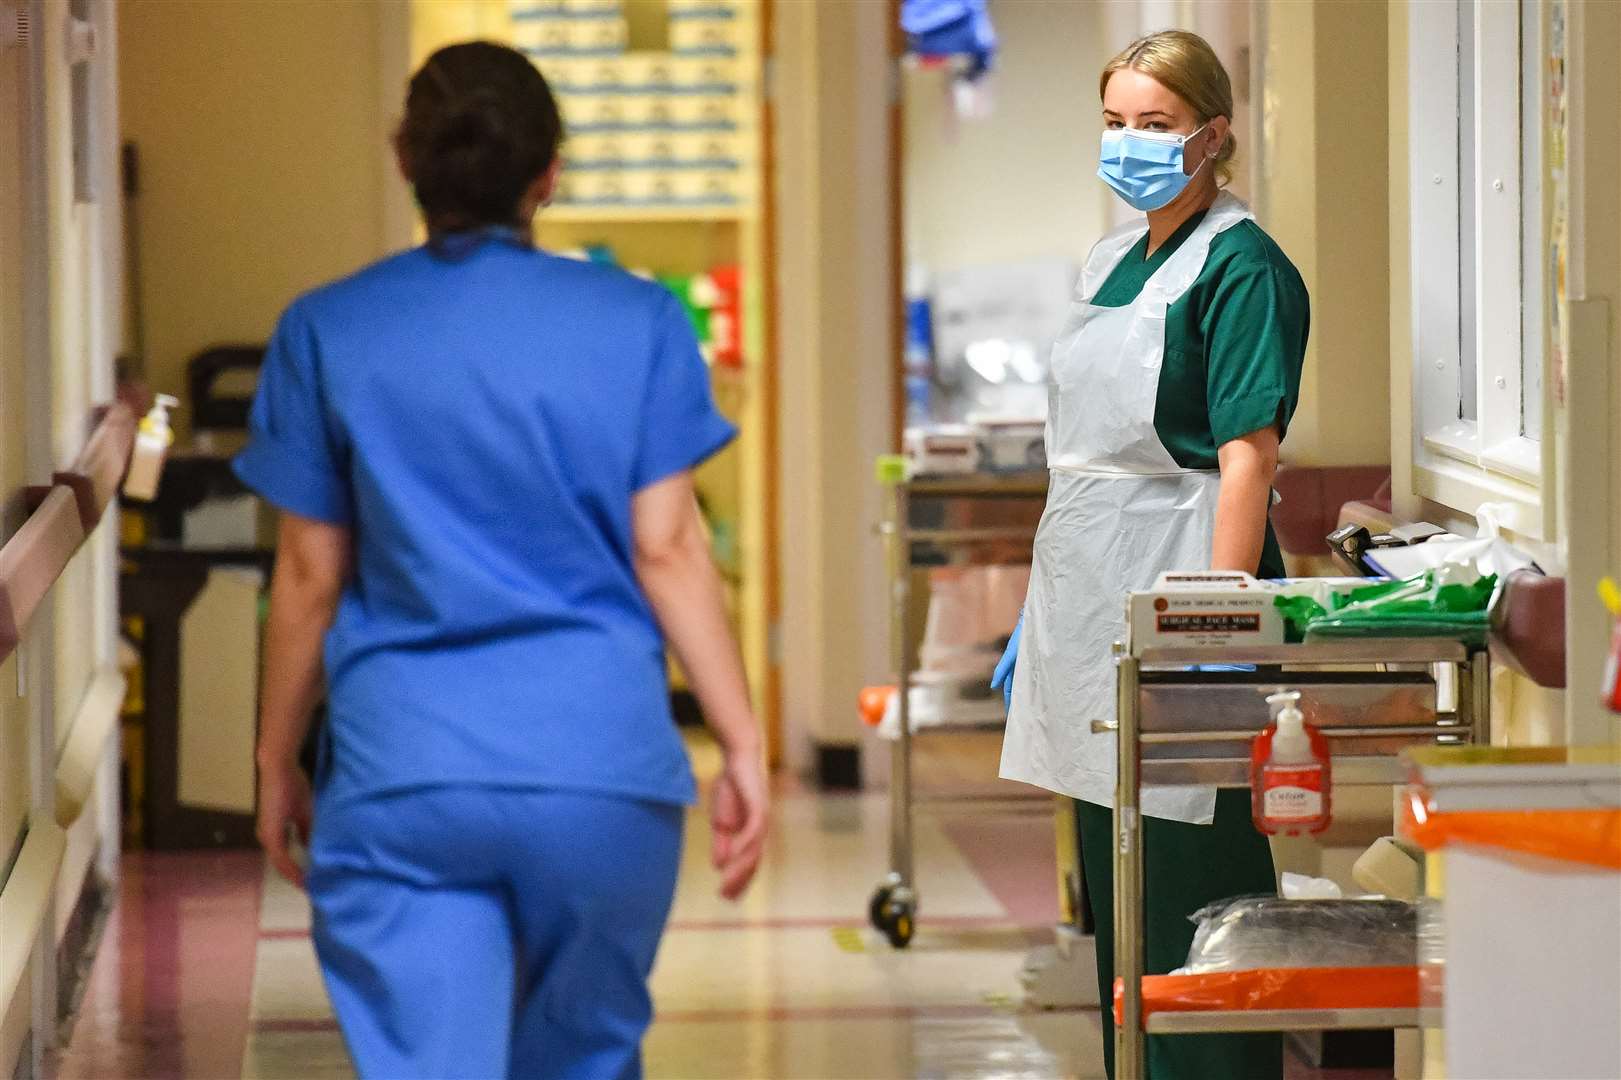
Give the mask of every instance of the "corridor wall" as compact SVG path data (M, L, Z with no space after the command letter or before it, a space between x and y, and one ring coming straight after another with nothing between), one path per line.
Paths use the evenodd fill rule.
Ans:
M78 0L31 0L0 12L28 29L0 49L0 222L0 537L10 613L21 633L0 660L0 847L0 1075L35 1077L58 1030L61 985L81 957L72 927L87 925L115 876L118 844L116 713L122 685L116 666L116 513L95 514L58 488L36 509L26 487L52 484L55 472L87 466L83 454L99 424L96 407L112 403L114 357L120 345L116 114L117 8ZM133 425L120 413L117 436L95 444L109 448L106 469L121 469ZM12 607L20 592L40 597L39 602ZM72 520L65 524L58 509L66 498Z
M403 89L403 70L385 100L382 87L383 33L392 5L294 0L121 0L121 132L140 153L139 195L134 209L140 240L139 270L147 378L159 391L184 391L184 362L211 344L266 341L280 312L297 294L382 256L390 247L387 188L399 187L387 138ZM176 419L184 437L190 419L182 409Z

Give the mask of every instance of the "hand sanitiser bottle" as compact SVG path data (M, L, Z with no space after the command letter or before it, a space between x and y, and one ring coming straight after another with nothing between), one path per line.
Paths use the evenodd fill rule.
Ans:
M174 435L169 423L169 410L181 404L175 397L159 394L148 414L140 421L129 468L122 490L125 497L138 501L150 501L155 497L167 453L174 440Z
M1306 723L1297 705L1301 695L1296 690L1274 694L1266 700L1274 709L1274 722L1254 740L1252 748L1252 814L1256 827L1265 834L1291 836L1319 833L1328 826L1331 818L1331 768L1328 741L1318 730Z

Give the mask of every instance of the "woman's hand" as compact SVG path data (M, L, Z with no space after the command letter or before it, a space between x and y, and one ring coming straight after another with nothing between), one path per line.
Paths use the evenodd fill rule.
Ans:
M275 869L290 882L300 889L305 887L305 872L292 857L289 848L289 832L295 830L300 842L307 846L310 834L313 812L313 800L310 781L296 761L288 761L261 769L259 781L257 837Z
M720 893L725 899L736 900L746 890L756 871L762 854L769 817L769 789L762 757L757 750L727 753L723 773L714 785L710 813L712 833L712 862L721 875Z

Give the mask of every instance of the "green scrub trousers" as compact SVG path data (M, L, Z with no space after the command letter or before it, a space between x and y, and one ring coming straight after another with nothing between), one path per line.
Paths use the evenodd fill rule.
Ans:
M1184 964L1196 929L1189 916L1212 901L1248 894L1275 894L1276 883L1269 841L1252 826L1249 792L1237 789L1218 790L1213 825L1195 825L1146 816L1143 827L1145 894L1144 913L1146 973L1165 974ZM1148 1040L1148 1074L1151 1080L1279 1080L1282 1076L1282 1036L1275 1033L1151 1036ZM1113 810L1079 800L1075 803L1083 868L1095 927L1106 1067L1111 1080L1115 1076L1113 1004L1114 997Z

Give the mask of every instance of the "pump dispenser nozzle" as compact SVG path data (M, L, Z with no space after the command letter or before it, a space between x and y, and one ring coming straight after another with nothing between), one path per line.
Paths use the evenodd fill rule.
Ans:
M1304 730L1304 717L1297 705L1301 696L1298 691L1284 691L1269 696L1268 703L1273 706L1276 731L1272 744L1274 760L1290 762L1309 761L1311 757L1310 741Z
M1266 700L1271 708L1274 721L1279 717L1282 712L1289 708L1297 708L1301 695L1300 691L1279 691L1268 696Z

